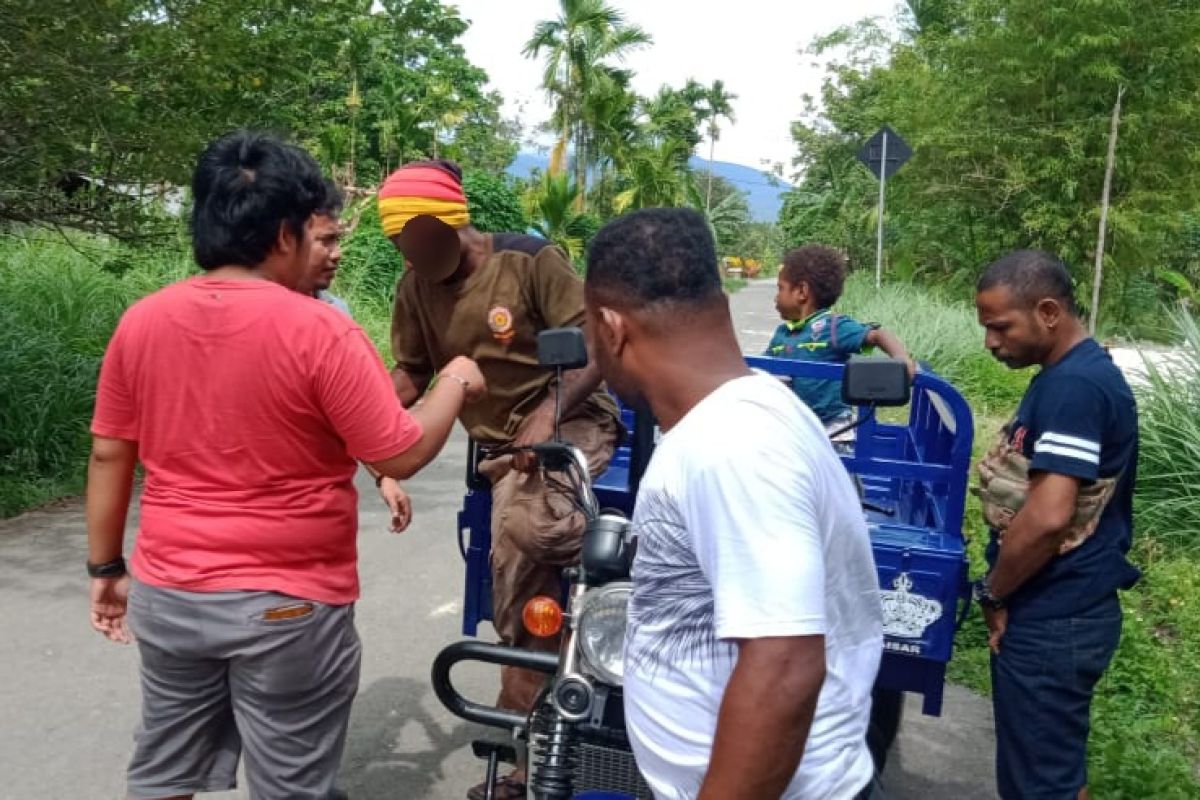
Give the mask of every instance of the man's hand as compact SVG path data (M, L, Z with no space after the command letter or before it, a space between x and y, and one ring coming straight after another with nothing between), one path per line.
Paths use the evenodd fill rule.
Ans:
M400 533L407 529L412 519L411 499L396 480L383 476L379 484L379 493L391 512L390 530L394 533Z
M552 398L548 403L543 403L527 416L518 430L512 442L513 447L525 447L546 442L554 436L554 407ZM534 472L538 466L538 458L533 452L521 451L513 455L513 468L526 473Z
M111 641L126 644L132 643L133 638L126 624L127 603L130 586L130 580L128 576L117 578L95 578L91 580L90 595L90 614L92 627Z
M1005 607L997 610L983 609L984 618L989 632L988 643L989 648L993 654L999 654L1001 640L1005 634L1008 620L1008 611Z
M486 382L478 366L474 360L464 356L458 356L451 360L441 372L442 376L455 376L466 381L465 399L467 403L474 403L486 396L487 388Z

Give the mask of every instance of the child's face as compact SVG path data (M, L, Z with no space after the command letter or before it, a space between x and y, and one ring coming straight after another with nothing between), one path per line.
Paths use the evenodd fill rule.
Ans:
M791 283L781 276L777 280L777 294L775 300L776 309L784 320L795 320L801 318L804 314L808 298L807 285L802 282L798 284Z

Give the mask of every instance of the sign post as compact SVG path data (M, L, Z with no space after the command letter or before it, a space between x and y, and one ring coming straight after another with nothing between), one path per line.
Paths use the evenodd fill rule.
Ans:
M879 180L880 184L877 217L876 288L881 288L883 255L885 201L887 178L895 174L912 156L912 150L901 137L885 125L865 144L858 154L859 160L866 165Z

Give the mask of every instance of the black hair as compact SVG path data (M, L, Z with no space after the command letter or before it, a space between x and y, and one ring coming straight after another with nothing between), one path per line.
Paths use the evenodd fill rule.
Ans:
M202 269L209 270L225 265L256 266L266 259L275 245L282 224L298 237L303 240L306 223L314 213L335 214L341 209L341 194L332 183L324 178L316 161L304 150L264 133L252 131L236 131L212 141L199 158L192 182L193 207L191 224L195 259Z
M405 165L405 167L412 167L416 166L433 168L438 169L450 175L461 185L463 181L463 173L462 169L458 163L449 159L442 158L411 162Z
M1001 286L1008 288L1018 302L1030 310L1043 299L1050 298L1059 301L1070 314L1078 314L1071 275L1065 263L1060 259L1046 252L1038 250L1017 250L997 260L986 267L977 284L977 293Z
M586 280L587 290L600 293L606 298L638 305L648 305L665 302L702 306L724 297L712 235L704 216L691 209L654 208L633 212L608 223L597 234L589 247Z
M819 245L806 245L789 251L784 257L783 267L780 274L785 281L793 285L806 283L820 309L831 307L843 293L846 271L846 261L842 253L830 247Z

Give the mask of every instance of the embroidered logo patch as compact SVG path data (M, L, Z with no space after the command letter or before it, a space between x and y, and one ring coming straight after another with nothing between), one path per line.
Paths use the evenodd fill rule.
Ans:
M1012 448L1018 452L1024 453L1024 444L1028 429L1023 425L1018 427L1012 437L1011 442Z
M504 306L495 306L488 313L488 324L494 338L507 345L515 337L512 312Z
M822 318L822 319L815 320L812 324L812 332L815 334L819 334L824 328L827 324L827 320Z

